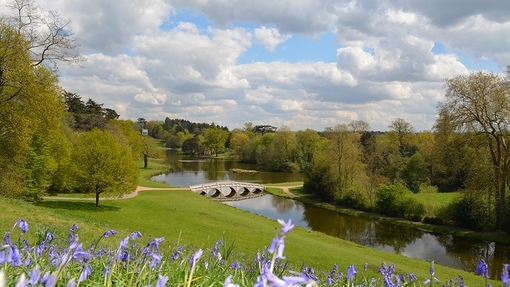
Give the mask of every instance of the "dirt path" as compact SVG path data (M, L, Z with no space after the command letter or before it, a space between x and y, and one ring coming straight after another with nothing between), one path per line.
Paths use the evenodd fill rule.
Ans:
M266 185L266 187L276 188L280 188L281 189L286 193L293 197L296 197L297 195L291 192L290 189L293 188L297 188L302 187L302 185L286 186L270 185Z
M139 191L148 190L191 190L188 188L175 187L163 188L153 188L149 187L137 186L136 190L135 191L128 194L126 194L121 197L115 197L99 198L102 200L115 200L132 198L137 196L139 192ZM54 200L54 199L59 200L91 200L95 201L95 197L89 197L77 198L69 197L47 196L43 196L43 199Z
M134 192L126 194L121 197L115 197L99 198L102 200L115 200L132 198L138 196L140 191L149 190L174 190L172 191L181 190L190 190L189 188L177 187L161 188L157 188L138 186ZM81 201L86 200L91 200L95 201L95 197L85 197L81 198L77 197L76 198L72 197L47 196L46 196L43 196L43 199L52 200L77 200ZM297 188L303 185L288 186L266 185L266 187L276 188L280 188L286 193L295 198L297 196L289 190L292 188Z

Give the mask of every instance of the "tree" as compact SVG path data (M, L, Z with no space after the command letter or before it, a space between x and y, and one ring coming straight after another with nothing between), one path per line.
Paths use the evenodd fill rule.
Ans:
M94 193L96 198L96 207L99 207L99 195L105 193L111 193L120 195L134 191L138 182L139 172L128 147L120 143L117 138L107 131L102 131L94 128L91 132L82 132L77 138L72 154L72 158L74 165L74 169L75 189L80 192L89 193Z
M58 78L55 72L42 66L33 66L28 51L30 44L25 38L0 20L0 171L0 193L6 196L30 199L38 199L51 184L52 175L56 170L60 161L56 160L57 154L55 146L60 135L64 110L64 105L59 93Z
M296 135L297 143L298 162L300 166L300 170L304 171L308 168L312 161L315 152L320 141L320 137L316 131L309 129L302 131L298 131Z
M212 127L206 129L205 134L205 138L204 145L208 148L214 150L216 156L218 156L218 151L223 149L225 148L225 144L228 138L229 134L228 132L216 126L210 126Z
M355 121L353 121L348 124L349 128L354 132L362 133L369 132L370 130L370 126L367 122L359 120Z
M161 159L165 156L162 151L157 145L155 140L151 137L145 136L142 140L142 146L141 153L143 158L144 164L144 169L148 167L148 159L151 158L157 159Z
M245 153L247 151L246 147L251 141L250 137L247 132L243 131L233 131L231 135L230 143L230 147L235 153L236 157L240 160L245 161L250 155Z
M273 137L266 155L266 161L273 170L284 171L299 171L299 168L296 163L297 155L297 143L296 134L287 126L281 126L273 135Z
M80 62L84 60L77 51L78 45L76 40L73 36L71 28L71 21L67 19L63 19L57 11L44 11L35 5L34 0L15 0L7 5L13 12L12 16L7 18L9 25L20 35L27 39L29 46L27 47L34 66L40 65L46 62L50 62L55 66L58 61L71 64Z
M253 131L257 133L259 133L263 135L267 133L272 133L276 132L277 129L278 128L270 125L257 125L253 127Z
M390 135L394 135L397 139L400 152L402 156L411 156L412 150L412 137L414 133L414 128L411 123L407 122L402 118L395 118L388 127L390 130Z
M496 210L496 228L503 230L507 213L507 197L506 190L509 184L508 180L510 169L510 96L509 81L494 73L480 71L458 76L446 80L446 100L438 105L440 115L446 115L456 132L471 132L484 136L490 155L490 159L492 166L492 180L495 198ZM506 76L510 78L510 68L506 71Z

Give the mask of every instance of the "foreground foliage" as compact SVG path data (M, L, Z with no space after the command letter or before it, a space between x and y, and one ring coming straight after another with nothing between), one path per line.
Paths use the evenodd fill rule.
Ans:
M116 230L108 230L101 235L98 240L86 247L79 240L78 227L75 223L69 230L67 239L58 237L52 232L38 232L38 238L32 246L24 237L29 228L26 220L18 220L10 231L5 233L3 239L4 244L0 249L0 287L9 286L160 286L223 286L227 287L244 286L409 286L439 286L441 281L435 277L434 263L431 264L428 278L418 278L413 274L396 274L394 265L381 264L378 278L367 276L368 263L360 271L352 264L346 267L344 274L336 263L330 272L316 271L313 267L303 266L298 273L286 262L284 253L286 236L294 227L291 221L277 220L282 226L280 231L273 239L269 247L258 253L254 259L234 252L234 244L226 244L221 238L209 249L197 249L192 246L179 245L171 247L164 247L164 237L153 238L146 244L141 243L142 234L136 231L122 239L117 246L101 244L104 240L117 234ZM476 273L488 279L489 272L486 262L482 259L476 267ZM444 282L443 286L467 286L461 276ZM508 273L509 265L504 264L501 276L504 287L510 283ZM486 279L485 286L489 286Z

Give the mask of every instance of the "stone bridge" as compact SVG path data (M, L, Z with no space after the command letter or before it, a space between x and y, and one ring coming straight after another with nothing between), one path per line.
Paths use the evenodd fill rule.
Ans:
M246 182L224 181L218 181L220 182L204 183L206 184L194 185L189 187L192 191L210 198L221 201L230 201L241 200L260 196L265 195L265 187L259 184L250 183Z

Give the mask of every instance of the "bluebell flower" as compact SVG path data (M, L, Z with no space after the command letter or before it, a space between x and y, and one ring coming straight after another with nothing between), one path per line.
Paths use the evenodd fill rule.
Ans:
M78 280L78 282L80 282L84 281L91 275L92 271L89 265L85 265L82 270L82 271Z
M270 246L267 250L270 254L273 254L275 251L278 245L278 240L279 240L278 236L275 236L272 241L271 245Z
M9 246L7 254L7 263L9 263L14 267L18 267L22 265L22 256L19 250L16 245L12 245L14 246Z
M509 284L510 284L510 281L508 269L508 264L503 264L503 270L502 268L501 279L504 287L505 286Z
M74 223L70 229L70 233L75 233L78 229L79 228L78 225L75 224Z
M221 238L219 239L218 239L214 247L211 252L212 257L215 258L216 258L220 248L223 241Z
M160 254L154 253L152 254L151 255L152 259L150 263L149 262L149 266L152 270L153 269L158 265L161 263L162 257Z
M368 263L365 263L364 266L364 271L367 271L368 267Z
M235 261L231 264L230 268L234 270L242 268L241 267L241 265L237 260Z
M55 275L49 273L51 272L47 271L43 276L40 281L40 283L44 283L46 287L47 286L54 286L57 281L57 277L56 279Z
M0 264L4 264L6 260L6 252L4 251L0 251Z
M5 245L9 245L10 243L10 232L5 232L3 237L3 241Z
M357 270L353 264L352 264L348 266L346 273L346 279L351 280L353 280L355 277L357 273Z
M45 241L49 242L48 243L52 241L55 237L55 235L51 232L47 232L45 239Z
M292 223L292 220L289 218L288 222L283 221L285 220L279 219L278 221L282 226L281 233L282 235L286 235L289 232L295 227Z
M190 256L189 262L190 266L191 266L195 265L198 260L200 259L203 254L203 250L201 249L199 249L199 250Z
M475 270L476 274L483 276L487 278L489 277L488 274L488 266L486 262L482 259L481 259L477 265Z
M117 233L116 231L112 229L113 230L109 230L104 233L103 236L104 237L106 238L112 236L112 235L116 235Z
M36 286L39 281L41 275L40 270L41 269L37 266L36 266L31 270L30 274L30 278L29 281L31 285Z
M164 276L160 274L158 274L158 280L156 284L156 287L165 287L168 280L168 276Z
M139 231L135 231L131 233L130 238L133 240L137 239L135 238L140 238L142 237L142 233L139 232Z
M28 224L25 220L21 219L17 222L16 222L15 226L18 226L23 233L26 233L28 230Z
M231 282L232 276L233 275L229 275L226 279L224 283L224 287L239 287L239 284L235 284Z

